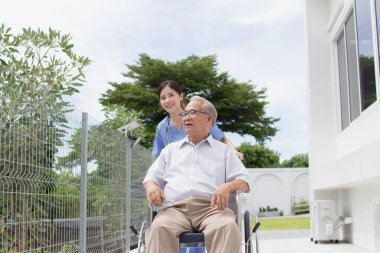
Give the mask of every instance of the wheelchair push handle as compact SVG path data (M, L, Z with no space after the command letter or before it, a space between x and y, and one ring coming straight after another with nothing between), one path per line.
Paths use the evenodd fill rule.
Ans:
M256 223L253 229L252 230L252 234L254 234L260 226L262 224L260 222L256 222Z
M130 225L129 227L133 233L137 236L138 236L138 233L135 227L133 226L135 225Z

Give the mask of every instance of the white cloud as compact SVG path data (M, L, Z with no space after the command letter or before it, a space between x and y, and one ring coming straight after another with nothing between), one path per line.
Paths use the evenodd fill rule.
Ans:
M303 9L303 2L300 0L288 0L284 1L280 0L264 1L257 0L250 4L249 13L246 9L243 14L238 16L233 20L237 23L241 25L252 26L260 26L275 25L281 22L301 13Z

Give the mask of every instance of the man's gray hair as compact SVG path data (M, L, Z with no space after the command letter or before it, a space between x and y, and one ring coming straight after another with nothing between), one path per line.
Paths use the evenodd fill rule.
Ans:
M217 118L217 112L214 106L211 102L204 98L196 95L190 98L190 102L196 101L201 102L202 106L202 109L209 113L213 116L213 125L215 125Z

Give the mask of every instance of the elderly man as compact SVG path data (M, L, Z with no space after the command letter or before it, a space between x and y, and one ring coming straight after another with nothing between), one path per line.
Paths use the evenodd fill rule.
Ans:
M159 207L159 212L146 233L147 253L177 253L179 249L178 237L181 233L195 230L204 232L206 248L208 253L232 253L239 252L241 241L240 233L235 220L235 214L227 207L229 194L238 190L245 192L249 191L247 171L237 155L224 144L213 139L209 133L217 118L217 113L213 105L208 100L195 95L180 115L187 137L180 141L169 144L162 152L149 169L144 180L144 185L149 203Z

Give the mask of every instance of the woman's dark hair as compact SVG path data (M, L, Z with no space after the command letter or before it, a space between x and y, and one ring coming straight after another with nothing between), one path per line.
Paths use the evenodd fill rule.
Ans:
M182 87L178 82L171 80L166 80L160 84L158 88L158 93L157 91L159 98L163 89L168 86L171 89L175 91L180 95L184 92L183 91Z
M160 99L160 95L162 91L165 87L168 87L178 93L179 95L184 94L182 87L178 82L171 80L166 80L159 85L157 94ZM185 107L185 106L182 100L181 107L183 110Z

